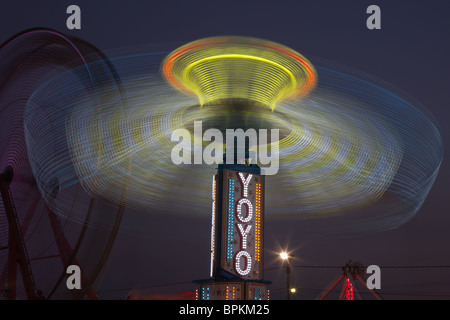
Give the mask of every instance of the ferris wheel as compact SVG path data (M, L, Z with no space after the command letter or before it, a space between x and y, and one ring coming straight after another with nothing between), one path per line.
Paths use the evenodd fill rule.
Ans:
M0 299L98 299L96 289L103 267L107 261L121 222L125 204L112 205L91 194L87 194L71 168L70 155L66 143L54 137L64 129L64 122L58 126L52 119L65 108L49 94L45 94L48 99L33 109L33 114L26 113L28 107L39 87L63 73L70 76L71 84L79 90L79 97L87 93L91 94L105 81L113 81L120 89L120 81L112 65L100 51L86 42L46 29L33 29L21 33L13 37L0 46L0 189L1 193L0 222ZM67 269L68 265L78 265L81 271L81 290L70 290L66 287ZM108 228L91 228L103 219L104 212L108 212ZM74 177L70 183L60 177L69 171ZM41 141L40 150L33 150L33 138ZM46 159L35 158L40 154L45 154Z

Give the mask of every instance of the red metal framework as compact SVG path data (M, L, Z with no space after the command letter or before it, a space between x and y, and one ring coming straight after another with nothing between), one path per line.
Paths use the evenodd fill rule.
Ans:
M342 273L337 280L324 290L324 292L319 296L319 300L324 300L343 279L344 281L339 297L339 300L361 300L362 298L358 291L356 286L354 280L357 280L362 283L365 288L378 300L382 300L381 296L374 290L368 288L363 278L365 273L363 266L359 263L353 263L352 264L350 260L342 269Z
M4 173L0 174L0 190L3 204L7 218L9 227L8 260L8 266L7 299L12 300L17 299L17 270L19 266L27 298L32 300L44 298L41 291L36 289L36 285L34 279L30 262L25 243L21 225L14 205L14 201L10 191L9 186L13 178L13 170L9 166ZM47 209L48 215L63 266L65 266L64 271L71 264L80 265L73 253L73 251L67 239L64 234L59 218L48 206ZM88 286L88 282L85 275L82 270L81 275L82 288L84 288L88 299L99 299L91 286ZM31 204L27 216L35 212L38 201L34 200ZM73 298L77 298L76 291L72 291ZM41 257L41 259L51 258L53 257Z
M25 288L26 294L28 299L37 299L35 284L26 248L24 242L23 235L21 231L13 200L9 188L9 184L11 183L13 176L13 172L11 167L8 167L3 174L0 174L0 190L2 199L8 222L9 230L9 236L8 253L9 257L8 262L8 299L16 299L16 292L17 270L18 266L20 266L21 273Z
M98 299L93 287L109 255L120 225L124 210L125 198L120 206L113 206L112 220L107 229L101 233L89 228L108 203L79 191L83 188L78 184L67 192L73 192L72 203L81 203L77 210L61 210L62 202L57 174L43 178L33 171L26 138L24 121L26 106L38 87L62 71L80 67L86 74L76 80L83 92L95 92L97 83L109 80L120 88L120 80L115 69L105 56L96 48L81 40L65 36L53 30L41 29L32 29L19 34L0 45L0 111L1 115L0 136L0 298L15 299L43 299L72 297L74 299ZM82 290L65 290L64 280L68 277L67 268L71 264L80 266ZM48 106L47 114L59 110L57 105L53 106L50 102L42 107ZM94 71L88 63L100 61ZM44 182L52 189L47 191ZM44 159L49 163L53 159ZM73 212L77 214L75 219Z

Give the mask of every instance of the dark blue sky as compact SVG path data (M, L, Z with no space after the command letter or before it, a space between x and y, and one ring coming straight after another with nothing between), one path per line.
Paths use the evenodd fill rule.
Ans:
M142 1L135 0L121 1L106 0L86 1L18 1L3 2L0 12L0 43L27 28L48 27L85 40L102 50L162 43L182 43L209 36L222 35L242 35L258 37L282 43L309 57L322 58L372 75L392 85L421 103L437 121L444 143L444 150L449 149L450 127L449 93L450 77L450 22L449 17L450 5L449 1L352 1L348 0L284 1ZM278 245L296 248L295 254L300 263L314 265L342 265L349 259L358 260L366 264L391 265L450 265L450 196L450 166L446 152L440 172L425 204L414 219L397 229L351 239L307 239L281 222L266 226L266 268L279 265L271 251L278 250ZM194 221L177 221L173 218L155 217L147 235L120 234L107 270L103 277L103 297L122 298L126 292L109 290L185 281L208 277L209 259L209 219ZM412 298L421 293L431 294L450 292L450 269L438 270L383 270L381 292L387 298ZM334 278L338 271L293 269L293 280L300 289L297 298L314 298ZM71 4L80 5L82 12L82 30L69 31L66 27L66 7ZM366 8L372 4L380 5L382 15L382 30L368 30L366 26ZM281 269L267 272L266 278L273 281L273 298L283 298L283 273ZM170 225L191 226L193 231L184 233L190 238L183 238L183 231L178 238L157 231ZM194 285L159 287L150 292L176 292L196 287ZM394 293L407 293L400 297Z

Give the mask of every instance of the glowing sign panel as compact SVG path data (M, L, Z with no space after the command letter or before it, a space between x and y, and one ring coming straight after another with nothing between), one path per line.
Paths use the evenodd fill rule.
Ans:
M199 300L269 300L269 291L264 284L248 282L245 286L243 282L215 282L202 284L201 283L200 290L198 290L196 299Z
M256 283L248 283L247 288L247 300L270 300L269 293L269 291L264 284Z
M198 300L244 300L244 293L243 283L235 282L215 282L213 283L201 284Z
M224 170L223 174L222 229L222 243L221 268L243 279L262 279L262 263L261 259L262 239L262 202L263 176L255 174L230 170Z

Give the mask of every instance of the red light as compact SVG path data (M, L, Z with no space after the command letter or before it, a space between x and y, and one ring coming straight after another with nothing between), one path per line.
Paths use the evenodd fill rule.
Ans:
M354 300L353 290L353 286L349 279L350 278L347 278L345 292L345 300Z

